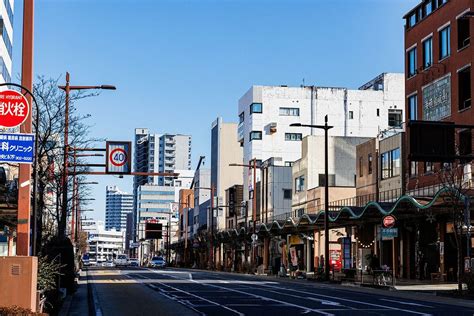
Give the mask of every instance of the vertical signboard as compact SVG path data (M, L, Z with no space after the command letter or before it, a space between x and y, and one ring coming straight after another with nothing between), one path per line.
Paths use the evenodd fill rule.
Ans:
M113 141L107 141L106 144L106 173L111 174L131 174L131 142Z

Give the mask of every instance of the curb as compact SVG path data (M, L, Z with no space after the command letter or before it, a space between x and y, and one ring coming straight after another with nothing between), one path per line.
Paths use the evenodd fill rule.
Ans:
M86 275L88 294L88 311L89 315L98 316L103 316L102 311L99 302L97 293L95 287L92 283L93 282L89 282L92 278L89 276L88 269L86 269Z

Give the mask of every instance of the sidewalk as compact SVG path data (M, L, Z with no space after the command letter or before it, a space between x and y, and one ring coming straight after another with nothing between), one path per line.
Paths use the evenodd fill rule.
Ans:
M65 316L69 316L89 315L89 292L87 278L88 278L87 271L81 271L80 274L77 291L72 295L68 296L64 302L62 307L58 315Z

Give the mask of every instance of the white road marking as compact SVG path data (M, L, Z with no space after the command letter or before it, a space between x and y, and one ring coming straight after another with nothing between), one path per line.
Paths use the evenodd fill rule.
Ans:
M424 307L432 308L434 307L426 305L410 302L400 301L388 299L381 299L379 300L385 301L397 303L407 305L417 306Z
M226 291L230 291L234 292L248 296L251 296L266 301L270 301L275 302L284 306L291 307L295 307L299 309L303 309L304 313L314 312L317 313L328 316L334 316L333 314L325 312L320 310L294 304L287 302L283 302L278 300L263 296L257 295L258 294L249 293L234 289L225 287L218 286L213 284L203 283L200 282L195 280L190 280L190 282L191 282L205 286L207 286L221 289ZM176 276L170 275L171 277L180 279ZM160 273L160 271L156 271L155 273Z
M328 296L329 295L318 294L311 292L304 291L281 287L277 287L269 285L261 284L262 287L268 287L277 289L290 291L303 294L316 296L331 299L343 301L350 302L358 304L363 305L373 306L381 308L394 310L401 311L408 313L421 315L426 316L432 315L430 314L415 311L404 309L382 305L360 301L352 300L343 298Z
M239 311L232 309L226 306L210 300L192 293L179 289L163 283L161 282L155 282L162 285L168 288L170 288L174 290L188 295L204 301L209 303L215 306L221 307L227 310L240 316L244 316L244 314L239 312ZM191 280L191 282L196 282L192 280ZM148 279L152 279L147 277L146 277Z

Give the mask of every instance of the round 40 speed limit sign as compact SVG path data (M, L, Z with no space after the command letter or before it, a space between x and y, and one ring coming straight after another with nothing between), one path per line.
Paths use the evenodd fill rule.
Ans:
M131 174L131 142L108 141L106 144L107 159L106 166L106 172L110 174Z
M126 164L128 159L127 154L125 150L121 148L117 148L113 150L112 150L110 154L109 159L111 164L117 167L120 167Z

